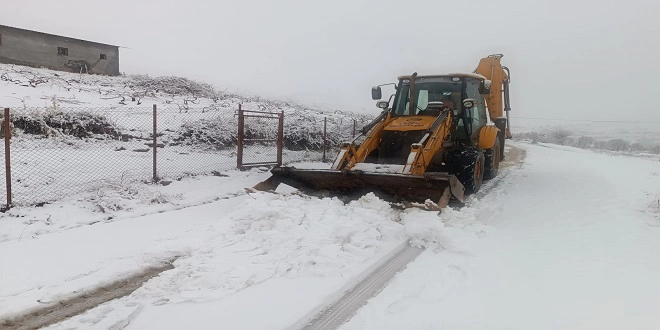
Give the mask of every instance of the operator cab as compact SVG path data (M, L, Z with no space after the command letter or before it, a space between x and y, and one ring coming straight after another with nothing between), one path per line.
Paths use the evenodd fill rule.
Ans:
M388 164L405 164L412 144L417 143L424 137L437 119L441 116L450 116L452 121L452 142L473 146L479 129L487 124L487 118L484 98L479 92L480 88L484 83L485 77L474 74L461 74L420 76L414 75L399 77L391 109L388 101L379 101L376 106L387 110L391 119L383 129L379 149L369 154L374 158L368 158L369 162ZM372 92L372 98L379 99L383 96L380 87L373 87Z
M413 109L411 109L410 93L412 76L401 76L397 85L393 103L390 110L392 118L411 116L428 116L437 117L444 111L451 111L453 116L455 129L452 135L458 140L470 143L470 139L479 129L487 124L488 120L484 98L480 93L480 85L483 90L485 77L475 74L450 74L444 75L415 76L412 88L415 97ZM474 99L473 107L468 109L463 104L466 99Z

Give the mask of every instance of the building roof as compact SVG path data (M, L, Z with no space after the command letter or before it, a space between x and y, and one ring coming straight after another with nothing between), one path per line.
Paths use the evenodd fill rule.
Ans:
M29 32L42 34L46 35L53 36L79 41L91 43L108 46L117 47L121 47L121 46L104 43L76 38L65 36L49 33L26 29L10 26L0 24L0 28L6 28L24 31Z

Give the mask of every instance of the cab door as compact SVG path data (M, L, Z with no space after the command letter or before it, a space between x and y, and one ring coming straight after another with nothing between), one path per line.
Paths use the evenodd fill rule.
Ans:
M479 92L479 87L480 81L475 79L468 79L466 86L466 97L476 100L475 106L469 110L465 109L466 113L465 113L467 120L469 128L468 129L473 139L474 139L480 128L486 126L488 120L486 112L486 108L483 96Z

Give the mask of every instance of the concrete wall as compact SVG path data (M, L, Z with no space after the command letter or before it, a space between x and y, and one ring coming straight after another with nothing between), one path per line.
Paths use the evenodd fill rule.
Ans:
M79 72L80 64L85 64L90 73L113 75L119 75L119 48L115 46L59 36L0 25L0 62L5 63L47 67L52 69ZM68 48L68 56L58 54L58 47ZM99 54L106 54L106 59L101 59ZM69 61L78 61L73 63Z

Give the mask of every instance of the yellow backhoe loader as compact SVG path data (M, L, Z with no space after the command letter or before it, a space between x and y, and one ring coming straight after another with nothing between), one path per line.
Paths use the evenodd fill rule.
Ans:
M463 203L465 193L473 193L478 191L484 179L491 179L497 175L500 161L504 156L505 138L510 138L509 123L509 88L510 74L509 69L501 65L501 53L483 58L474 73L434 75L421 75L415 74L399 77L395 86L396 92L386 101L382 100L381 85L372 88L372 97L383 111L372 122L361 129L359 134L353 141L342 143L341 148L330 169L326 170L298 169L294 167L276 167L271 170L272 177L254 187L259 190L274 190L281 182L302 190L325 190L348 194L352 192L372 191L395 197L400 200L412 202L433 202L440 208L444 208L452 196Z

